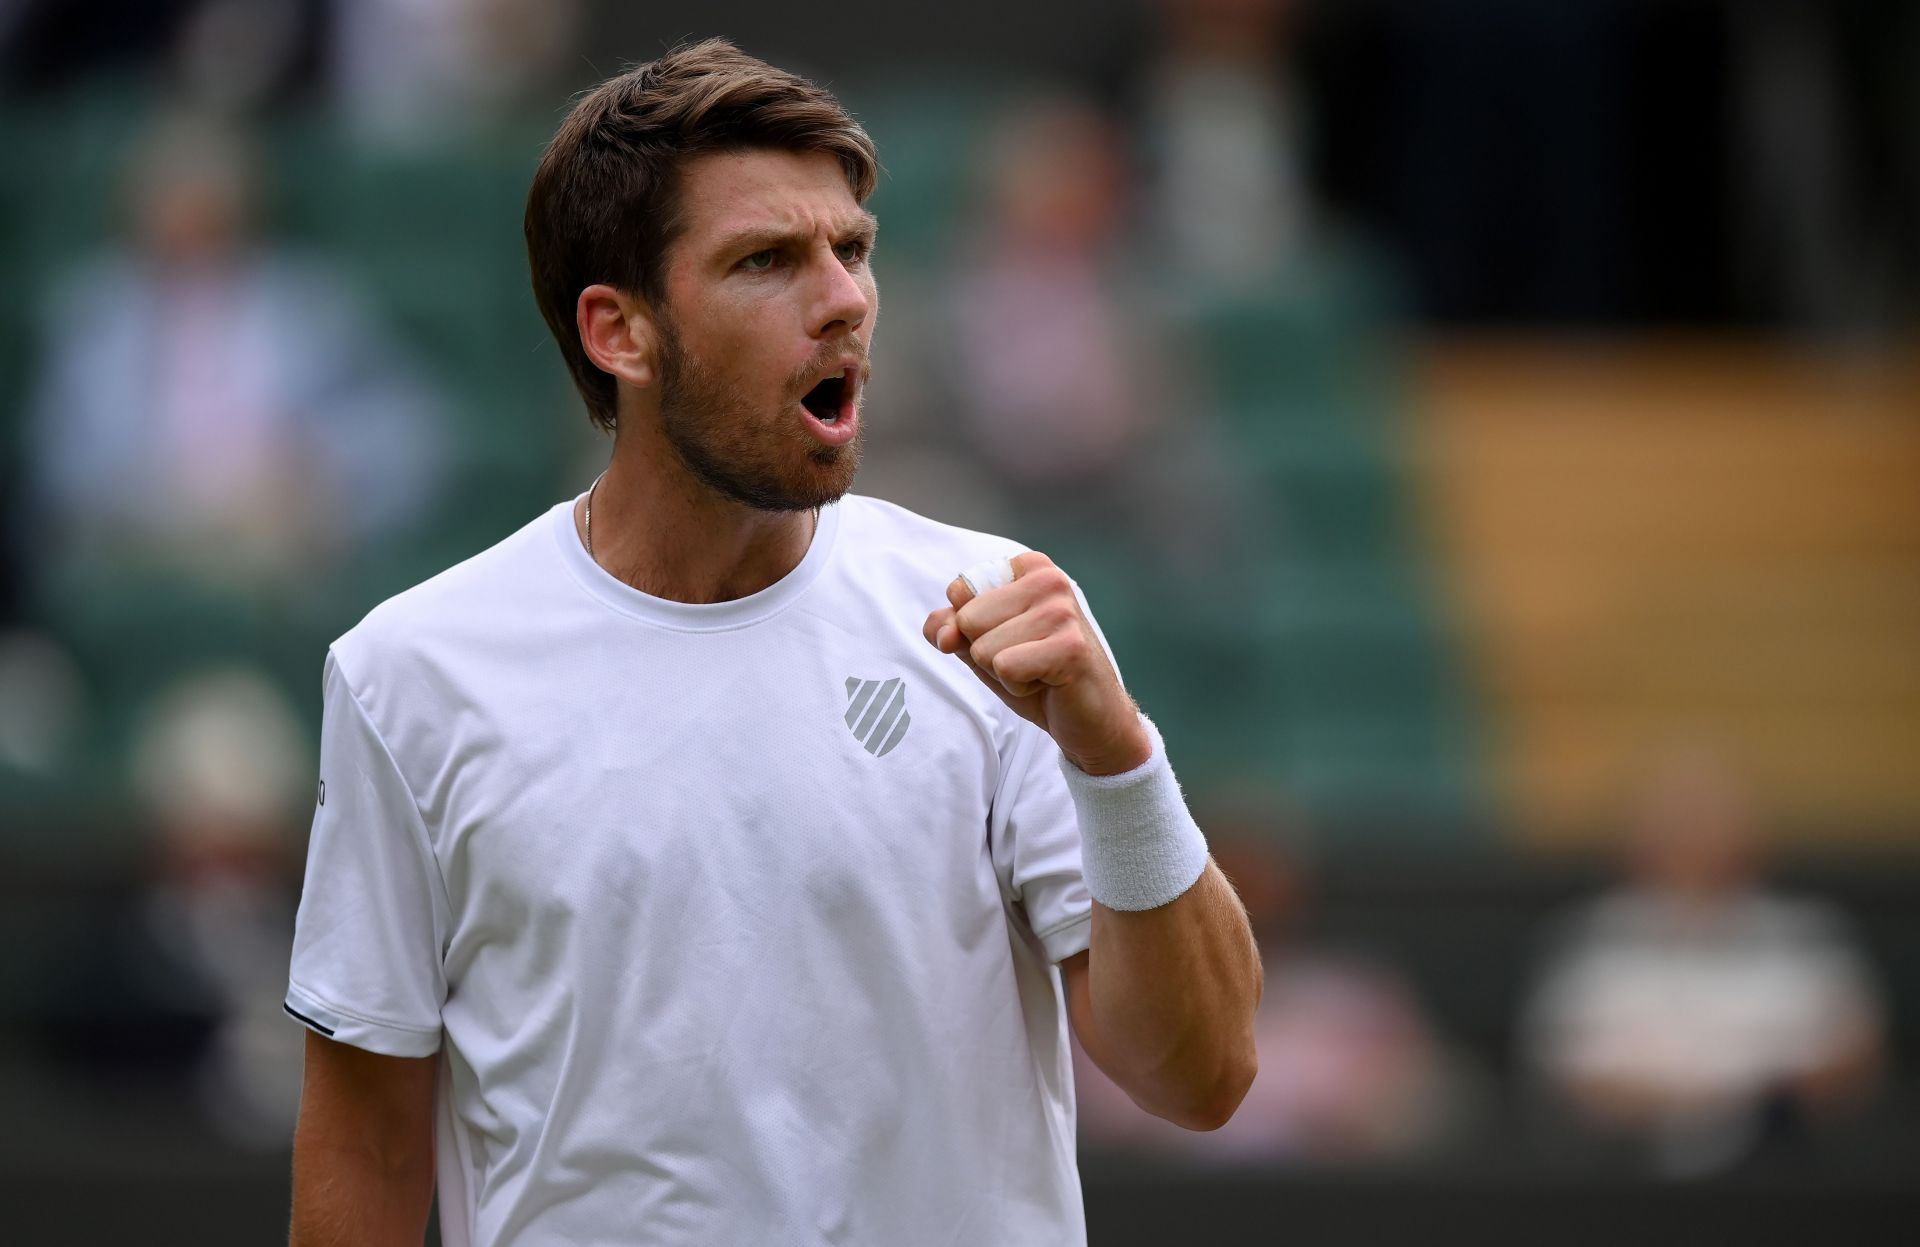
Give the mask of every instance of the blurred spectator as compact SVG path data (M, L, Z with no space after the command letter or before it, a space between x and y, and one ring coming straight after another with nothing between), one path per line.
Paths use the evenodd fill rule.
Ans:
M202 673L174 685L145 715L134 746L135 788L146 816L157 833L154 865L137 928L151 992L171 983L172 1001L195 1000L208 1025L203 1044L192 1057L194 1090L210 1124L236 1143L265 1148L283 1147L297 1112L303 1040L284 1024L280 995L291 942L300 855L299 837L288 813L303 809L309 781L308 745L282 693L244 665Z
M326 0L201 0L183 29L173 55L176 91L206 107L237 112L289 95L296 88L308 88L317 75L324 36Z
M1260 1070L1245 1101L1228 1124L1211 1133L1190 1133L1140 1111L1075 1045L1076 1085L1083 1139L1092 1148L1143 1151L1221 1164L1340 1165L1397 1161L1430 1151L1456 1122L1455 1099L1445 1057L1410 987L1392 968L1361 954L1304 944L1294 933L1304 908L1305 876L1299 866L1284 859L1261 829L1239 829L1217 817L1205 820L1217 861L1245 902L1263 953L1267 979L1255 1026Z
M1140 391L1142 361L1134 352L1115 273L1116 250L1127 211L1128 173L1122 139L1111 119L1088 103L1058 98L1017 111L996 131L985 156L985 210L979 236L969 240L957 284L962 383L960 396L978 447L999 471L1019 482L1045 486L1082 483L1112 470L1133 448L1148 415L1151 399Z
M309 582L371 539L420 514L431 498L442 452L434 398L333 267L291 252L255 231L260 187L239 136L205 119L178 117L162 123L139 149L129 184L132 232L128 243L80 262L60 285L43 332L45 354L28 418L37 557L45 568L160 567L170 575L256 592Z
M66 785L99 762L107 767L109 801L125 786L135 717L175 681L243 657L283 688L309 692L319 651L339 627L345 585L375 565L434 502L446 454L437 398L339 272L324 259L296 254L256 230L261 187L240 136L210 119L180 115L161 122L137 149L128 181L130 230L126 241L78 261L57 285L41 335L43 353L25 415L23 529L30 646L58 646L78 668L80 684L31 678L38 669L0 663L0 698L21 703L7 756Z
M1209 290L1238 289L1269 283L1300 244L1308 216L1291 71L1285 55L1293 0L1159 0L1160 29L1146 71L1143 107L1151 221L1167 271L1179 281Z
M333 71L336 105L342 117L367 140L407 147L455 140L529 108L546 109L555 97L556 80L568 67L581 10L579 0L334 0L337 22Z
M964 241L951 289L956 325L949 383L965 438L1005 491L1024 541L1043 546L1098 532L1109 546L1137 548L1164 567L1193 568L1206 561L1224 522L1219 513L1224 497L1213 424L1201 398L1179 382L1167 325L1141 283L1144 275L1126 263L1133 211L1130 163L1120 126L1105 111L1081 99L1057 96L1010 110L985 146L978 230Z
M1594 1140L1626 1144L1666 1176L1692 1176L1722 1170L1754 1157L1770 1145L1795 1145L1820 1118L1858 1098L1871 1084L1880 1053L1880 1009L1868 973L1838 914L1819 904L1770 894L1760 878L1756 818L1749 794L1723 760L1703 750L1664 758L1639 795L1630 840L1629 881L1580 915L1540 981L1525 1026L1528 1055L1567 1121Z

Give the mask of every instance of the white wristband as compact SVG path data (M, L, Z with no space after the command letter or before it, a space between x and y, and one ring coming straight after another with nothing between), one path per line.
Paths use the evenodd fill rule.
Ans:
M1088 776L1062 754L1060 761L1078 817L1085 877L1093 898L1112 910L1131 911L1153 909L1177 899L1197 881L1209 861L1205 836L1188 811L1157 728L1143 713L1140 720L1152 739L1153 751L1148 760L1132 770L1109 776Z

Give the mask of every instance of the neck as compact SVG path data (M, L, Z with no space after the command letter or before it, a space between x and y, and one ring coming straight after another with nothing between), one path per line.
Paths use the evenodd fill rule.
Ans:
M592 492L592 555L597 563L618 579L653 596L684 603L709 604L750 596L781 580L797 566L809 548L817 522L814 512L766 512L726 499L688 475L668 445L638 447L633 438L617 438L611 465ZM585 540L585 499L575 507L575 525Z

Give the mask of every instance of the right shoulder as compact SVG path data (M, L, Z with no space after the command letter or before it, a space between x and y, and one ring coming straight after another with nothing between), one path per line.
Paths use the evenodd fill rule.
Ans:
M563 572L551 549L554 509L550 508L499 542L378 604L329 646L336 669L368 711L408 701L421 684L444 679L448 673L511 648L517 623L538 611L538 603L563 590Z

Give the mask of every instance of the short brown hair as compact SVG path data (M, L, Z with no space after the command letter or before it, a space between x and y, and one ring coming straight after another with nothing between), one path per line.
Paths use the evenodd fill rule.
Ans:
M591 284L606 283L659 305L664 295L665 255L685 225L677 215L677 176L684 158L705 153L760 148L829 154L839 159L856 200L864 202L877 182L878 154L867 133L827 90L748 55L727 41L712 39L680 47L607 80L580 97L545 149L530 188L524 222L534 295L595 422L610 431L616 426L616 383L586 356L575 317L579 293Z

